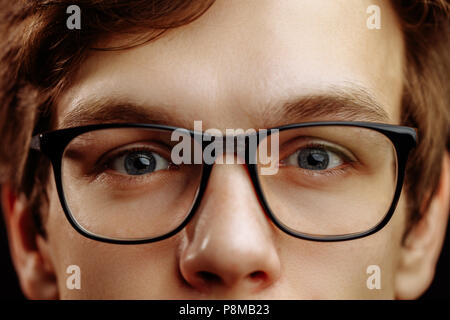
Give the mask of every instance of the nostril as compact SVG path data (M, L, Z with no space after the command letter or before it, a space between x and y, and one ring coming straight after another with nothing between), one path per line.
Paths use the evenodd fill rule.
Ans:
M213 273L206 271L199 271L198 273L197 271L197 276L206 282L210 283L211 284L220 284L222 283L222 279L217 275Z
M254 271L256 272L252 272L249 276L252 280L257 281L263 281L267 279L267 274L265 272L259 271Z

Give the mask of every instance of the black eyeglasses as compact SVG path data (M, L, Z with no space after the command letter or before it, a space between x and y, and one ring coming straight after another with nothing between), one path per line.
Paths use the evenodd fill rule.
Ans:
M367 122L327 122L302 123L246 133L232 137L218 136L163 125L119 123L82 126L43 133L32 138L31 148L43 152L51 161L60 202L68 220L77 231L90 239L117 244L138 244L163 240L179 232L191 219L201 203L212 169L225 154L230 156L229 141L234 142L233 159L236 153L242 153L237 159L246 165L257 196L265 213L277 227L289 235L302 239L318 241L339 241L355 239L371 235L384 227L393 215L402 189L405 167L409 152L417 143L416 130L408 127ZM221 151L217 146L225 146Z

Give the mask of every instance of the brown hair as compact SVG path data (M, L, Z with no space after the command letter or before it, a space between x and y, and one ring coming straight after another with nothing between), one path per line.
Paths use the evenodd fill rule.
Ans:
M45 187L48 177L48 164L45 159L28 151L29 142L33 133L51 129L51 106L54 98L70 84L70 75L81 64L87 53L102 38L116 34L127 34L130 40L123 48L132 46L156 39L168 30L191 22L203 14L215 0L140 0L136 1L118 0L49 0L21 1L0 0L0 29L2 48L0 59L0 151L0 184L9 181L18 192L23 192L30 200L31 211L37 213L45 203ZM439 181L443 154L450 146L450 22L450 3L444 0L417 1L392 1L398 15L403 31L407 51L404 75L404 91L402 107L403 124L418 128L420 142L407 167L406 190L411 205L409 209L413 222L419 218L421 209L425 208ZM68 31L65 24L67 18L66 7L75 4L80 6L83 16L82 29Z
M406 61L404 73L404 84L402 104L402 124L418 128L419 144L412 154L407 167L405 188L408 199L410 217L408 229L417 221L428 207L431 199L438 186L441 170L443 156L446 150L450 150L450 2L446 0L428 0L418 1L393 1L393 6L399 16L404 35L406 50Z

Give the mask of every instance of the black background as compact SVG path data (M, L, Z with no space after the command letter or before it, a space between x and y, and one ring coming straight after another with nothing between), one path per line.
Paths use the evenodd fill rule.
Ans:
M0 300L23 300L24 298L19 286L16 274L12 265L7 242L7 237L3 219L0 210L0 231L1 235L0 244L0 257L1 261L0 270ZM436 270L436 275L432 284L428 290L424 294L420 299L450 299L450 233L447 232L446 238Z

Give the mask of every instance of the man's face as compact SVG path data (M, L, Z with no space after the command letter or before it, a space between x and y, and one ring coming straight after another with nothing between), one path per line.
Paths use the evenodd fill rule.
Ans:
M190 24L169 32L158 40L133 49L110 52L93 52L74 76L74 85L58 100L56 118L59 127L63 127L69 116L80 103L92 100L114 100L138 102L150 110L162 111L179 125L192 129L194 120L203 120L203 128L265 128L278 125L308 121L332 120L333 116L294 119L280 117L279 108L284 102L310 95L321 95L330 90L365 90L382 106L391 124L399 124L402 87L403 45L401 32L392 10L386 2L381 4L381 29L368 29L366 23L370 1L274 1L266 0L244 1L218 0L201 18ZM371 236L353 241L325 243L300 240L281 232L264 214L244 165L215 165L201 204L194 217L184 229L173 237L158 242L138 245L120 245L103 243L85 238L74 230L64 216L53 181L49 185L50 203L47 224L50 259L56 274L61 298L193 299L197 298L248 299L393 298L395 294L395 277L406 214L403 196L393 217L385 228ZM79 265L81 272L81 290L66 289L67 270L68 265ZM379 265L381 272L381 290L368 290L366 283L369 276L366 271L369 265ZM110 45L121 44L123 39L104 39Z

